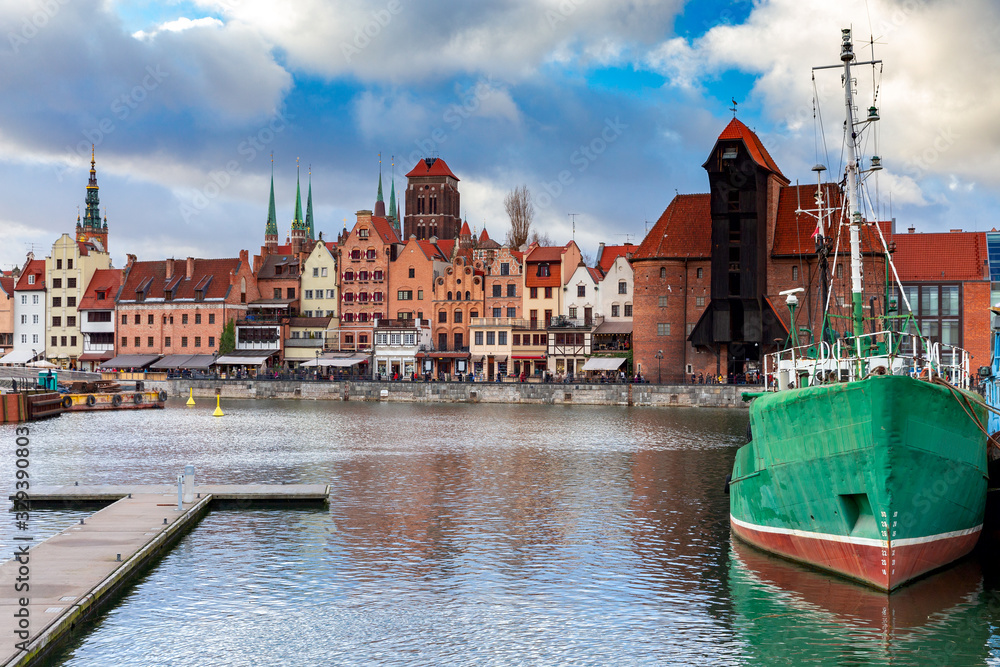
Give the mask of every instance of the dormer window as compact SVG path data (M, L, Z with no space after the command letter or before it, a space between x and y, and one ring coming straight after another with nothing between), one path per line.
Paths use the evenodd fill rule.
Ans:
M35 275L31 273L28 277L28 284L32 286L35 282Z
M358 233L358 237L362 239L366 239L369 238L369 230L366 228L359 228Z
M535 274L539 277L550 277L550 265L547 263L541 263L538 265L537 274Z

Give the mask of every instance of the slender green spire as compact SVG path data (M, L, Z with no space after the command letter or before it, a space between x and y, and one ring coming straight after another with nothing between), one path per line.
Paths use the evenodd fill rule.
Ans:
M384 202L383 197L382 176L380 171L379 176L378 187L377 202Z
M271 157L272 167L269 208L266 226L265 235L270 235L277 236L278 233L277 228L275 201L273 175L273 152Z
M392 167L391 188L388 219L397 232L399 231L399 226L397 210L396 196L394 182L394 160L393 158Z
M297 164L297 183L296 202L295 213L291 228L294 230L305 229L302 213L300 182L298 167Z
M315 240L315 233L313 213L313 208L311 186L311 168L310 166L309 175L309 184L307 200L306 219L305 217L306 224L307 238Z

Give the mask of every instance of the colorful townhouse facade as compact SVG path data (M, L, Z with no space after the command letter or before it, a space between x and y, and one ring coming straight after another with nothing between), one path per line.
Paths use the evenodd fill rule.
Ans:
M62 368L76 369L80 367L79 359L85 350L81 325L81 313L78 307L92 278L97 271L110 269L111 264L110 255L92 240L78 240L64 233L53 243L51 255L45 259L48 308L46 325L47 357Z
M120 269L100 269L95 271L78 305L80 317L80 331L83 341L83 350L78 359L78 370L97 371L102 363L111 360L115 355L116 308L115 301L120 289L124 271Z

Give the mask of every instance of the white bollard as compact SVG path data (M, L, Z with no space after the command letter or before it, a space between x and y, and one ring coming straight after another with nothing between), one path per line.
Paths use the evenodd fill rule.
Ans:
M195 474L193 465L186 465L183 477L184 481L183 500L186 503L190 503L194 502L194 498Z
M184 475L178 475L177 480L177 501L178 505L177 510L179 511L183 511L183 495Z

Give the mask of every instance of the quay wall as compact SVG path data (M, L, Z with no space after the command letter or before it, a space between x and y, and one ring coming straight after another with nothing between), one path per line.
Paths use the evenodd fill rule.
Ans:
M759 387L744 385L680 385L621 384L503 383L336 381L171 379L160 381L146 381L146 389L166 390L169 397L187 398L191 389L195 397L214 397L218 391L223 399L293 399L353 401L507 403L644 406L663 407L669 406L745 408L749 405L741 400L741 392L759 390Z

